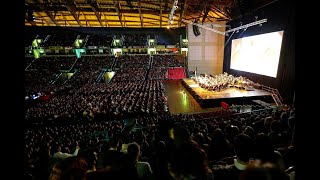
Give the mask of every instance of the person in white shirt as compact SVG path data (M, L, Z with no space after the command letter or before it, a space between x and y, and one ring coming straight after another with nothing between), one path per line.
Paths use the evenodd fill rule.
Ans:
M128 144L128 146L127 151L128 155L134 159L135 163L135 165L139 178L143 178L148 176L152 174L153 173L150 164L147 162L142 162L138 160L140 155L140 146L135 142Z
M73 154L65 153L61 152L61 147L60 145L57 149L57 151L58 152L54 153L53 157L56 158L65 159L69 157L72 157L77 156L78 152L80 148L79 146L76 146L76 148Z

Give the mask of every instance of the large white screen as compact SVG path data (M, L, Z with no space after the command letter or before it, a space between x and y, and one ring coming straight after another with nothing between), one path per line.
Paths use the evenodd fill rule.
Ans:
M283 35L283 31L279 31L277 32L267 33L265 34L246 37L240 39L236 39L232 40L231 61L230 68L233 69L248 72L264 75L276 78L277 74L280 53Z

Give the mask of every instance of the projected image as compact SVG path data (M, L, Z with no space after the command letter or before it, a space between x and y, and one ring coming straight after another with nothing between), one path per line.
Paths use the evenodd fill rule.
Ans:
M283 31L274 32L265 34L252 36L239 39L232 40L231 61L230 69L237 70L254 73L268 76L276 78L277 74L278 66L283 35Z

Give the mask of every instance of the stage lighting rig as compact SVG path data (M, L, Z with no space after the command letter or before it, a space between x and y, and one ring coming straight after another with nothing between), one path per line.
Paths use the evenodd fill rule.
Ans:
M169 26L173 23L174 19L174 14L175 10L179 8L178 5L178 0L174 0L174 2L168 18L168 26Z

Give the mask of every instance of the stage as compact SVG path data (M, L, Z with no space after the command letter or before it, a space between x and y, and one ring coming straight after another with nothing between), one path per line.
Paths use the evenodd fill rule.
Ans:
M253 99L254 100L261 100L268 103L273 103L273 99L270 92L265 91L260 89L253 89L247 90L235 87L228 88L219 92L209 91L199 86L200 85L193 81L195 80L188 78L184 78L186 79L182 79L182 83L184 86L188 91L200 105L200 106L205 108L212 107L216 107L220 106L221 102L223 101L229 104L229 105L234 104L247 104L247 103L251 104Z

